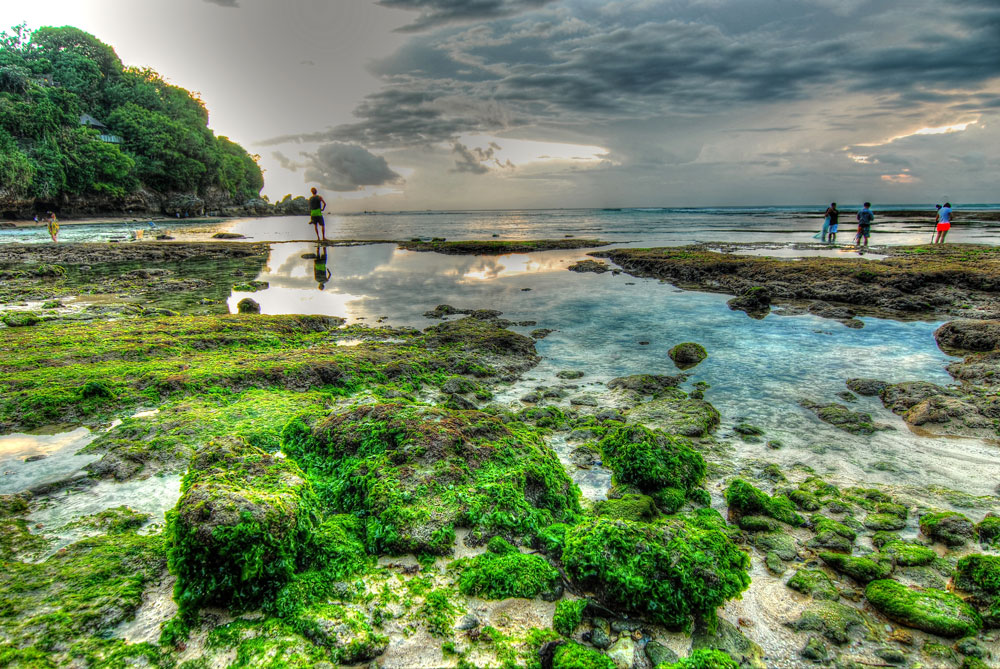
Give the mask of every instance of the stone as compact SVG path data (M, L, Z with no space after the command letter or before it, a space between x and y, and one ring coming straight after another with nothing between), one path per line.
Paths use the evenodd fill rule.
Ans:
M713 630L708 629L713 626L698 622L692 635L692 651L705 648L718 650L727 653L741 667L751 667L755 669L765 669L764 656L762 648L743 634L737 626L718 616Z
M465 615L460 619L455 628L460 631L467 631L479 627L480 621L474 615Z
M800 651L800 655L806 659L821 662L827 660L829 656L828 648L821 638L814 635L810 635L804 648Z
M661 398L640 404L627 412L626 419L629 424L638 423L673 434L690 437L706 437L717 428L720 422L720 414L711 404L703 400L666 396Z
M764 287L757 286L747 288L738 296L728 301L727 306L732 310L744 311L750 317L758 320L764 318L769 312L772 299L771 293L769 289Z
M647 657L654 668L664 663L674 663L680 660L678 655L665 645L654 640L647 643L644 650Z
M611 640L608 632L600 627L594 627L592 631L590 640L591 644L597 648L606 649L611 646Z
M707 353L705 349L702 345L692 342L687 342L676 345L667 351L670 358L679 369L684 370L694 367L707 358Z
M865 396L878 396L884 389L890 385L888 382L870 378L852 378L847 380L846 384L849 389L858 395Z
M617 669L631 669L635 663L635 655L636 645L630 636L625 635L619 638L605 653L614 663Z
M994 320L977 320L961 319L946 323L935 331L934 336L939 348L946 353L959 354L970 352L990 352L1000 348L1000 321Z
M256 301L248 297L238 301L237 308L239 314L260 314L260 306Z
M948 638L962 637L975 634L982 628L982 620L972 607L954 594L936 589L910 588L893 580L884 579L872 581L865 589L865 595L870 604L883 615L903 625Z

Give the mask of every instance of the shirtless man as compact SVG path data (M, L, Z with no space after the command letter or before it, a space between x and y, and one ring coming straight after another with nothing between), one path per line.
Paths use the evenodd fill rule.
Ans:
M317 193L317 189L314 187L310 189L312 194L309 199L310 217L309 223L313 225L317 236L317 241L321 241L321 229L322 231L322 240L326 241L325 232L325 221L323 215L326 205L325 200Z

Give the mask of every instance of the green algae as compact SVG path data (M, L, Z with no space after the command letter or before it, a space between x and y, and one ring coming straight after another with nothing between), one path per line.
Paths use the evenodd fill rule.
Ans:
M639 491L652 495L662 510L667 513L676 512L702 483L705 477L706 465L701 455L692 449L687 441L638 425L610 427L598 443L606 465L612 470L614 484L636 487Z
M4 555L0 565L0 656L10 665L45 666L42 657L53 666L65 664L72 655L99 657L143 655L149 648L127 649L109 646L99 648L94 638L106 637L120 624L132 617L142 601L142 594L146 587L163 576L166 568L165 542L162 535L141 536L132 531L124 531L116 534L84 539L63 549L40 563L17 562Z
M626 493L617 498L598 501L594 506L594 513L599 516L603 516L634 521L643 521L648 522L653 520L660 515L655 502L651 496Z
M558 571L543 558L536 555L524 554L500 537L495 537L488 542L486 553L467 560L460 560L453 564L459 570L458 587L463 594L478 596L488 599L504 599L513 597L555 599L561 592L561 579Z
M557 603L553 616L552 628L561 635L568 637L572 635L576 629L581 623L583 618L583 614L588 604L587 599L577 599L575 600L563 599Z
M711 649L696 649L689 656L675 663L661 663L654 669L737 669L740 665L727 654L722 651Z
M788 587L804 594L810 595L817 600L824 600L837 601L841 595L828 575L819 569L800 569L785 583Z
M992 514L988 514L976 527L980 542L984 545L996 548L1000 548L1000 518Z
M967 517L962 514L955 512L946 511L921 515L919 522L921 532L932 540L939 541L950 547L962 546L974 536L974 525Z
M694 367L707 358L708 354L703 345L693 342L686 342L676 345L668 350L668 356L680 370L685 370Z
M956 588L971 594L970 601L977 606L983 617L985 623L990 627L1000 627L1000 557L988 555L975 554L962 557L957 564L953 581Z
M870 638L873 634L872 625L861 612L854 608L836 601L817 601L810 606L801 614L799 619L786 624L791 628L797 631L810 631L817 632L830 641L839 645L846 644L853 636L858 635Z
M675 628L688 628L692 617L710 613L727 600L739 596L749 585L749 557L718 529L699 527L698 522L683 516L669 516L654 524L600 518L582 523L568 530L563 562L567 575L580 587L594 594L598 600L612 609L646 616L651 620Z
M896 540L887 542L879 547L879 552L891 559L893 563L900 567L919 566L925 566L931 564L937 559L937 555L931 548L913 543Z
M779 495L772 497L741 479L734 479L726 489L725 497L731 513L738 517L745 515L761 515L770 517L793 526L801 526L806 522L795 510L794 506L786 497Z
M174 594L182 612L210 602L224 604L238 610L258 605L271 598L294 574L300 562L300 552L315 530L318 518L316 495L295 463L272 456L235 438L218 438L196 455L181 485L182 495L175 510L168 515L170 569L177 577Z
M960 637L978 633L982 626L982 620L976 611L954 594L930 588L925 589L909 588L895 581L889 580L875 580L868 584L865 590L866 597L873 607L891 619L901 624L945 637Z
M822 552L818 555L828 566L841 573L845 574L861 584L865 584L874 580L887 578L892 572L893 566L890 561L882 559L871 559L867 557L851 556L830 552Z
M552 669L616 669L616 665L610 658L597 651L573 642L566 642L556 647L552 660Z
M372 553L430 553L440 555L450 553L456 527L467 527L482 536L534 537L554 522L573 520L580 514L579 493L553 452L545 446L534 430L517 423L505 424L493 416L476 411L458 411L414 405L380 404L359 406L331 415L308 430L304 425L286 432L285 452L302 465L314 485L325 509L358 514L365 522L366 545Z

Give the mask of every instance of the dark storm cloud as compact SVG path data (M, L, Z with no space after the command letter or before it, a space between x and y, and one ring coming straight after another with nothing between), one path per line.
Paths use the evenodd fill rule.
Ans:
M415 22L398 30L401 32L416 32L450 23L498 18L537 8L549 3L554 0L379 0L377 4L391 8L420 11L420 15Z
M477 147L470 148L460 142L454 142L452 152L458 155L452 172L462 172L476 174L484 174L490 171L489 165L483 163L489 163L501 168L513 168L514 166L509 160L502 162L495 157L495 152L502 148L494 142L490 142L486 149Z
M302 166L289 158L279 151L272 152L272 156L282 168L287 169L293 172L297 171Z
M764 0L701 2L690 0L636 3L565 2L543 7L544 1L464 3L457 0L384 0L381 4L423 11L421 21L502 16L514 10L536 9L516 17L500 18L463 28L447 27L414 38L396 54L374 64L371 71L387 83L383 90L367 97L355 111L358 121L319 132L276 138L269 143L337 140L381 148L453 143L464 133L489 132L545 122L581 127L664 117L735 113L743 108L808 100L829 101L832 106L845 93L869 93L872 108L846 110L843 119L831 116L830 125L848 127L860 118L920 112L935 105L974 112L973 93L996 80L1000 58L1000 6L983 0L943 3L924 0L903 7L890 3L806 2L778 7ZM980 109L993 107L995 102L984 93Z
M303 153L306 160L304 165L306 181L317 183L326 189L341 192L357 191L366 186L376 186L402 183L402 177L389 168L385 158L373 154L358 145L339 143L331 143L320 146L315 154Z

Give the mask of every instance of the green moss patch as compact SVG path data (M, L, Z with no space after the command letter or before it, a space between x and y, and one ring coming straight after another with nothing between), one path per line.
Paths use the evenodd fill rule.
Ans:
M982 620L976 611L954 594L934 589L909 588L895 581L889 580L878 580L870 582L865 590L866 597L873 607L889 618L901 624L941 636L952 638L977 634L982 627Z
M819 569L800 569L785 583L788 587L804 594L812 595L814 599L821 600L837 601L840 596L839 592L828 575Z
M803 525L805 521L795 510L794 505L785 497L780 495L772 497L741 479L734 479L726 489L725 496L732 516L738 518L744 515L761 515L771 517L790 525L797 526Z
M584 612L588 603L586 599L579 599L575 600L563 599L558 602L554 611L552 627L562 636L571 636L582 621Z
M847 575L859 583L865 584L874 580L887 578L891 573L893 568L891 562L883 559L871 559L866 557L854 557L832 552L822 552L819 556L826 564L837 571ZM874 556L878 558L882 556Z
M554 651L552 662L552 669L616 669L615 663L608 657L595 650L573 642L568 642L560 645Z
M559 572L540 556L520 553L518 549L499 537L495 537L488 542L488 552L470 559L458 561L454 566L459 570L458 587L463 594L478 596L488 599L504 599L512 597L531 598L540 596L551 601L560 595L562 588Z
M580 524L568 531L563 559L567 574L580 587L594 594L599 601L613 609L645 616L654 621L676 628L688 627L691 617L713 611L728 599L738 597L749 585L749 558L721 530L697 525L688 517L672 516L655 525L602 518Z
M534 429L518 423L505 424L486 413L397 404L362 405L327 417L310 429L302 423L291 423L285 437L285 452L302 465L314 485L326 510L353 513L364 519L367 546L372 553L450 553L456 527L470 528L479 536L535 537L552 523L575 519L580 514L579 493L553 452L541 440Z
M737 669L740 665L725 652L712 649L699 649L693 651L690 656L675 663L661 663L654 669Z
M929 565L937 559L937 555L931 548L910 542L898 541L889 541L880 547L880 552L888 558L895 564L902 567Z
M182 496L169 518L170 568L177 577L174 596L183 611L206 603L219 603L238 609L262 603L293 576L298 566L303 545L313 533L317 524L317 502L311 487L295 463L277 458L234 438L220 439L214 441L196 456L182 482Z
M950 547L962 546L974 537L974 525L965 515L955 512L927 513L919 518L920 529L923 534L935 541L939 541Z
M958 561L954 577L955 588L971 594L970 601L975 604L982 614L985 623L991 627L1000 627L1000 557L976 554L964 557Z
M670 513L679 509L704 480L706 468L704 460L686 441L639 425L610 427L598 443L606 465L613 471L615 484L637 487L642 492L652 495L664 512Z
M596 515L633 521L649 522L659 516L659 512L653 499L647 495L630 494L626 493L619 498L598 501L594 506L594 511Z

